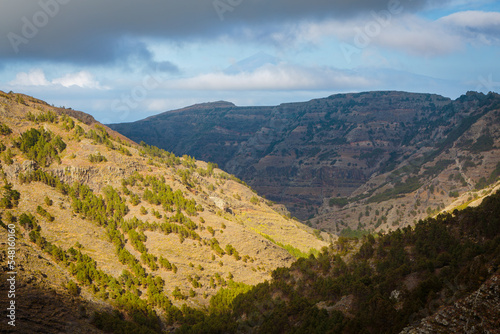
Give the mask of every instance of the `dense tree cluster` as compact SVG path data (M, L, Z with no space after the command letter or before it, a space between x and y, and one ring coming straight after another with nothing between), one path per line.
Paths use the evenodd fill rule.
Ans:
M30 112L28 112L27 117L27 119L33 122L37 123L42 122L57 123L59 118L58 117L55 112L49 110L44 112L42 108L42 112L37 115L34 114Z
M19 222L20 224L25 230L30 231L34 230L34 229L38 228L37 222L35 217L31 214L22 213L19 218Z
M97 222L101 225L106 225L109 218L119 219L125 215L129 210L125 203L116 190L110 186L103 189L104 197L95 195L91 189L88 186L76 183L69 189L69 194L72 200L72 207L75 212L79 213L92 220Z
M17 206L20 198L20 194L17 190L13 189L13 185L5 181L5 185L0 189L2 193L3 197L0 200L0 208L9 209L10 209Z
M62 118L62 124L63 128L67 131L74 129L75 125L75 123L73 119L67 115L63 115Z
M185 198L181 190L177 190L174 192L170 186L166 182L163 176L159 178L154 176L149 175L145 177L137 173L136 173L123 182L123 186L129 185L134 186L140 181L145 188L143 195L143 199L150 204L158 205L162 205L165 211L172 211L171 208L175 207L179 210L183 210L190 215L196 215L197 211L201 211L202 207L196 204L196 200Z
M60 162L60 158L58 154L66 148L66 144L60 136L55 136L52 132L42 129L38 130L33 128L23 133L16 141L15 144L27 157L27 158L35 161L42 166L48 166L55 160Z
M195 240L201 240L201 238L194 230L189 228L189 226L197 227L195 224L193 225L188 224L187 226L179 224L175 222L170 222L171 218L165 217L163 222L160 223L156 222L143 222L135 217L130 220L128 220L121 222L121 227L125 230L132 228L138 228L144 230L154 231L158 231L163 233L167 235L171 233L175 233L179 235L181 242L186 238L189 238Z
M148 145L142 141L140 143L141 148L139 153L143 156L148 156L154 158L156 158L159 162L168 166L175 166L181 164L181 159L174 154L166 151L157 147Z
M26 174L20 173L18 177L20 182L23 184L24 183L37 182L41 182L58 190L65 195L69 193L71 188L69 185L65 184L58 178L52 174L44 171L41 169L37 169L37 170L30 172Z
M170 271L170 270L174 272L175 274L177 271L177 267L173 264L168 261L168 259L164 258L161 255L159 261L161 267L165 269Z

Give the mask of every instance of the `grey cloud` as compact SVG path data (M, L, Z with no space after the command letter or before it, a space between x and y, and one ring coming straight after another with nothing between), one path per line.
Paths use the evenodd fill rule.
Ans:
M489 44L490 43L500 43L500 13L496 12L472 11L462 11L464 12L454 13L440 19L439 22L449 27L457 33L462 35L476 42Z
M166 61L161 61L163 62L152 62L151 65L151 69L160 72L167 73L171 73L175 74L180 72L179 68L174 64L170 62Z
M331 18L344 18L387 8L390 1L399 3L408 11L418 10L433 0L342 0L338 1L324 0L277 0L273 1L255 0L147 0L140 1L132 0L37 0L0 0L0 33L0 59L65 61L71 63L92 63L101 64L111 62L128 56L127 52L135 51L125 47L121 44L124 38L150 37L174 41L197 40L216 38L222 35L231 35L242 28L265 27L272 29L284 23ZM35 24L29 35L26 25Z

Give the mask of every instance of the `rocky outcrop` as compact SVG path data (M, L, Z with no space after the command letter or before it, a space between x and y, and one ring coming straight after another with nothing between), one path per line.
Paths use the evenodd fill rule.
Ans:
M218 197L212 196L208 198L212 201L216 207L224 212L224 211L228 211L229 213L230 209L228 203L226 202L222 199Z
M51 169L51 172L65 183L68 184L72 184L76 182L87 185L93 189L99 191L108 184L114 183L117 180L127 177L138 170L137 165L135 169L132 165L127 168L123 168L115 166L105 166L101 167L91 166L86 167L70 166L62 168L55 168Z
M11 180L13 179L17 179L20 173L24 173L25 174L33 171L37 169L38 167L36 162L31 160L27 160L22 163L14 163L10 165L3 164L2 167L3 170L6 174L7 178Z
M93 183L92 180L101 174L100 169L96 167L92 166L88 167L81 167L69 166L62 169L58 169L56 168L51 170L53 174L63 181L64 183L68 184L72 184L76 182L84 184L89 184Z

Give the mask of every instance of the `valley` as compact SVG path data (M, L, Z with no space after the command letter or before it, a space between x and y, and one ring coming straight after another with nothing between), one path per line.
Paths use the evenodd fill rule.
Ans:
M455 332L472 327L493 333L499 322L498 297L500 172L498 155L500 99L496 94L469 93L454 102L435 95L388 92L355 94L277 107L240 107L224 102L199 105L158 116L166 121L144 120L151 128L164 126L157 138L186 136L176 144L190 154L173 153L110 129L122 131L119 125L107 127L83 112L53 106L28 95L0 92L0 159L1 163L0 234L1 291L13 290L7 278L15 275L15 299L2 292L0 304L15 300L16 327L24 333L58 332L105 333L286 333L293 332L372 333ZM362 109L378 105L398 105L391 117ZM224 170L229 169L255 176L242 180ZM220 164L202 161L196 154L218 157ZM331 105L337 105L329 117L337 119L327 126L324 121ZM273 189L283 183L282 197L273 197ZM174 132L191 117L184 133ZM292 215L311 214L304 223ZM15 255L7 247L15 235ZM316 112L308 111L312 104L319 104Z
M437 95L387 91L341 94L299 103L288 103L270 107L239 107L227 102L206 103L163 113L137 122L108 125L113 129L138 142L142 141L176 153L188 154L202 160L214 162L243 180L268 199L286 206L292 215L314 227L335 234L356 230L386 231L415 224L418 220L484 196L482 189L496 181L500 168L500 95L493 93L487 95L470 92L454 100Z

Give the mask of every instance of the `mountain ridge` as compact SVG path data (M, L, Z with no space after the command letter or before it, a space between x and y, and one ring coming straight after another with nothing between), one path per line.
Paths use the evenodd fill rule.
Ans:
M488 177L499 161L497 151L499 147L499 95L494 93L487 94L469 92L454 101L435 94L410 93L394 91L335 94L325 98L296 103L288 103L267 107L226 107L214 105L208 108L162 114L129 124L109 124L110 127L138 141L142 140L177 153L183 152L218 164L245 181L269 199L286 205L291 212L302 220L310 219L312 225L337 234L344 229L393 229L393 223L408 215L417 220L425 217L436 208L431 206L417 210L414 216L409 209L398 208L402 213L391 221L379 223L372 212L370 219L357 219L373 201L415 195L438 181L442 186L442 193L433 194L440 206L449 206L455 199L447 195L455 191L464 192L475 187L481 177ZM342 207L334 204L351 202L358 208L354 214L331 221ZM464 179L465 187L445 179L451 173L452 159L459 170L458 179ZM430 179L422 185L407 183L409 192L403 186L408 178ZM380 195L391 188L395 189L394 194ZM488 157L484 166L481 157L483 151ZM482 147L477 143L478 138L488 144ZM453 156L445 152L450 149L454 150ZM382 211L382 205L372 211Z

